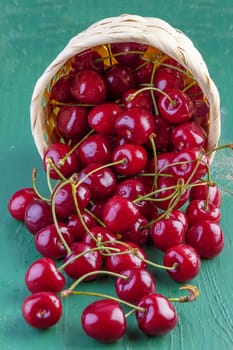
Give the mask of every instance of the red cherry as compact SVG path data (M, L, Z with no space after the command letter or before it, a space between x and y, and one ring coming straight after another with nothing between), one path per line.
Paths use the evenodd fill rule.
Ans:
M169 213L169 217L176 220L180 221L184 227L184 231L186 232L187 231L189 222L188 219L187 215L182 211L178 209L173 209L175 210L171 210L173 211Z
M147 45L142 44L134 42L121 42L119 43L112 43L111 46L111 51L115 58L118 62L119 63L126 66L131 67L136 64L137 64L140 57L146 51L147 47Z
M77 153L78 153L78 157L84 165L87 165L91 163L101 163L99 164L109 163L111 160L111 151L110 146L108 140L104 135L100 134L92 134L83 141L78 148Z
M206 185L208 184L202 184L191 188L190 193L190 200L198 199L207 200L208 200L208 203L211 203L215 205L216 207L220 207L221 205L222 198L221 197L221 193L219 188L217 185L211 186Z
M186 209L186 214L188 218L189 224L189 226L192 226L198 222L204 220L208 220L217 223L219 223L221 219L221 214L220 209L213 204L212 203L208 203L208 205L206 205L206 201L197 199L191 201Z
M164 152L171 148L171 144L172 126L166 119L159 115L155 115L154 118L155 130L154 137L154 141L156 146L156 150ZM151 147L151 143L147 143L149 144L147 145Z
M182 90L184 87L184 74L179 71L175 69L164 67L158 70L155 75L154 80L154 87L155 87L163 91L166 91L171 89L174 88Z
M133 72L135 81L138 84L149 84L151 83L151 79L154 66L154 63L150 61L146 61L146 60L142 58L140 59L139 59L137 64L135 67Z
M133 225L138 218L140 213L136 206L129 200L118 195L114 195L107 201L104 207L103 216L103 220L105 224L112 232L117 233L121 233L127 230L132 225ZM127 217L127 220L124 219Z
M27 228L32 234L36 234L36 232L45 227L53 222L51 207L49 203L43 200L39 199L35 199L30 202L26 208L25 213L24 222Z
M58 271L55 263L52 259L46 258L39 258L30 265L26 272L25 277L25 282L28 289L32 293L44 291L56 292L60 292L64 287L66 282L64 277L61 272Z
M58 235L56 226L53 223L41 229L35 234L34 239L34 243L39 253L45 257L50 258L55 260L63 258L66 256L66 250ZM65 224L59 223L58 225L61 232L68 246L70 246L74 241L74 237L73 233L69 227Z
M88 115L88 122L91 128L95 130L96 132L100 133L109 134L113 134L114 132L114 128L115 120L117 116L122 110L122 109L118 104L109 102L109 103L100 104L96 106L91 109Z
M102 164L92 163L82 169L79 174L79 178L80 182L83 178L83 183L87 185L91 192L92 198L96 199L99 201L103 199L105 199L109 197L114 193L117 183L116 175L114 173L111 169L107 167L103 169L98 169L100 168ZM101 218L98 214L97 217Z
M76 242L71 246L72 252L68 255L66 257L64 262L69 264L64 268L65 273L70 277L74 279L77 279L86 274L97 270L101 270L103 261L102 262L102 257L99 251L90 251L94 247L90 244L87 244L83 242ZM96 278L95 274L94 276L90 276L87 280L94 279ZM79 254L83 254L82 256L75 259Z
M134 80L133 73L131 69L131 68L123 66L119 64L115 64L111 66L105 71L104 76L106 83L107 87L107 91L110 99L116 100L117 99L122 98L123 94L127 91L134 88L135 83Z
M165 252L164 259L164 266L171 267L176 263L178 266L171 270L167 270L168 274L177 282L186 282L192 279L197 276L200 270L201 266L201 261L199 255L194 248L187 244L180 244L170 248Z
M131 89L133 90L126 91L123 96L122 99L123 104L125 109L137 108L146 110L151 113L152 113L153 107L152 99L151 98L148 94L147 92L143 91L139 93L137 93L137 95L131 99L131 95L135 93L137 90L135 89Z
M194 110L192 118L195 122L204 128L208 128L209 119L209 115L210 109L206 101L201 100L197 100L193 102L194 104Z
M102 72L104 69L104 63L101 56L97 51L90 49L84 51L73 56L72 61L72 68L76 73L80 71L87 70L93 70L98 72Z
M55 210L58 217L63 218L67 218L71 215L72 215L76 213L76 209L73 196L72 190L72 186L70 183L66 183L68 184L63 185L61 189L56 193L56 196L54 196L55 192L54 191L52 197L55 202ZM78 184L80 185L76 186L75 193L76 198L79 209L84 209L88 204L91 198L91 193L87 185L83 184ZM55 189L56 191L56 186Z
M118 297L130 303L137 304L141 299L143 297L150 293L155 293L156 285L155 280L153 276L150 272L143 268L137 268L133 268L122 271L121 272L122 275L127 276L127 280L120 277L116 278L115 283L115 289Z
M69 102L73 100L72 93L71 95L70 89L74 79L74 75L73 74L69 74L61 77L55 82L51 89L50 96L51 99L60 102Z
M140 246L144 245L148 240L150 234L149 223L147 219L141 215L139 217L132 226L130 226L128 230L122 233L122 235L121 239L125 241L129 241L136 244Z
M203 93L200 87L196 82L195 84L189 87L186 91L186 92L190 97L193 101L199 100L203 99Z
M147 264L143 261L146 257L146 255L143 249L137 245L131 242L124 242L128 244L124 245L123 245L119 243L114 244L114 247L119 249L120 254L114 254L107 256L106 261L106 269L113 272L117 273L121 273L123 271L127 269L136 268L145 268ZM130 253L131 248L132 249L137 250L137 254L133 253L135 252Z
M148 142L150 135L154 132L155 128L154 121L154 116L147 111L139 108L132 108L122 111L117 117L115 123L115 127L116 133L125 138L128 142L136 144L141 145Z
M74 79L72 83L70 91L73 96L78 102L86 104L95 104L104 103L106 96L106 85L104 80L100 74L93 70L82 70L76 74Z
M69 217L67 222L67 226L72 232L76 241L81 241L83 238L86 232L86 229L83 224L80 220L79 216L76 214L75 214L70 217ZM96 225L97 223L95 219L92 215L85 211L81 211L81 213L82 219L87 227L90 228Z
M70 139L75 141L79 141L87 132L89 128L87 120L88 111L87 108L83 107L75 106L63 106L60 110L57 116L56 121L56 125L59 132L64 138L69 140Z
M214 222L207 220L202 221L198 222L191 227L188 231L186 235L186 242L191 246L199 253L202 258L212 258L218 255L223 250L224 246L224 235L222 230L218 224Z
M135 175L142 171L145 167L147 163L147 153L144 147L134 144L125 144L117 147L114 151L112 155L112 161L115 162L119 161L124 160L124 162L116 165L114 166L118 173L124 175Z
M183 243L185 234L184 225L179 221L170 217L166 218L166 217L154 223L151 228L151 237L153 242L156 247L163 251L165 251L170 248L179 244Z
M171 168L175 154L172 152L167 152L163 153L159 153L157 156L156 163L156 170L155 168L155 162L154 158L151 159L150 164L150 171L154 173L156 171L156 172L160 172L163 174L171 174Z
M116 341L124 335L126 330L126 321L123 309L118 302L112 300L106 299L98 300L90 304L86 307L82 313L81 319L81 323L84 330L87 335L99 341L108 343Z
M207 135L205 131L201 126L196 123L192 121L190 122L183 123L175 127L172 132L172 136L171 138L173 146L176 150L183 150L187 148L205 148L207 143Z
M94 246L96 245L96 243L93 239L92 237L94 237L101 240L101 242L105 242L112 241L114 242L117 238L116 239L116 235L114 235L112 231L107 228L97 225L90 228L90 233L88 232L85 233L83 238L83 242Z
M75 152L73 152L67 156L67 154L71 151L71 147L63 143L52 143L48 148L45 153L43 157L43 163L45 171L47 168L47 161L50 157L51 159L55 165L63 175L64 177L68 177L78 170L79 166L79 162L76 156ZM60 177L52 167L50 167L50 177L53 179L59 179ZM63 161L64 158L64 163Z
M158 101L158 107L161 115L171 123L176 124L183 123L187 121L192 117L193 111L193 103L191 99L185 93L178 89L173 88L175 89L170 89L165 92L169 95L169 99L167 96L161 95Z
M10 198L8 202L8 210L12 217L17 220L22 221L24 221L25 213L26 207L27 209L28 204L32 202L32 200L37 199L38 197L33 188L22 188L14 193Z
M41 329L48 328L56 324L60 320L62 313L62 305L61 301L57 295L52 292L45 291L43 292L39 292L29 295L24 301L22 305L22 314L25 320L30 326Z
M144 296L138 304L139 307L145 308L145 312L136 310L136 317L139 328L146 334L152 336L157 336L165 334L169 332L174 329L178 321L178 316L176 311L173 305L167 298L160 294L149 294Z

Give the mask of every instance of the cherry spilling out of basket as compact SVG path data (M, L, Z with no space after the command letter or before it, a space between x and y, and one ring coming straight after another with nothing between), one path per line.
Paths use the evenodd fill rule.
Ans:
M197 82L189 71L178 62L154 48L134 42L125 42L105 45L79 53L70 59L65 69L60 70L51 82L47 92L51 114L47 120L53 120L54 129L49 129L56 141L49 145L43 156L43 164L50 194L45 199L37 189L35 168L32 177L33 186L18 190L12 195L8 204L9 211L13 218L24 222L27 229L33 235L34 243L40 257L30 265L25 274L25 283L31 294L23 301L22 312L25 319L32 327L47 328L57 323L62 314L61 298L70 295L94 295L102 299L89 305L82 313L81 324L87 335L101 341L112 342L122 337L126 331L126 318L134 312L139 328L146 334L157 336L171 331L179 320L173 302L194 301L198 295L198 288L186 284L180 288L189 291L188 296L166 297L157 292L159 281L155 279L157 268L163 269L172 279L180 283L187 283L198 275L201 268L201 260L215 257L222 251L224 244L224 235L220 226L221 212L221 194L217 184L211 180L209 157L212 151L208 149L209 104ZM78 290L80 283L96 279L103 275L115 279L115 296ZM159 263L148 259L146 251L149 245L163 254L163 261ZM72 285L67 286L68 280L73 280Z

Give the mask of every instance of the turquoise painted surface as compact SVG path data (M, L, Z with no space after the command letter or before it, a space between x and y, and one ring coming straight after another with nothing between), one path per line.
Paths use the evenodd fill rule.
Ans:
M222 126L221 143L233 141L232 94L233 86L233 4L231 0L220 2L216 0L196 1L169 0L145 1L103 1L99 0L35 1L20 0L10 1L1 0L0 25L0 99L1 103L0 146L0 180L1 186L0 205L1 209L0 228L0 255L1 259L0 278L0 350L31 349L69 350L78 349L104 349L110 346L94 342L82 333L79 318L82 308L89 303L92 298L76 297L64 300L64 312L62 320L56 327L44 332L32 329L22 321L20 306L27 293L24 283L24 273L30 263L38 257L33 245L33 238L23 226L9 217L6 206L10 196L15 190L30 185L32 168L37 167L39 171L38 184L42 192L46 190L40 159L35 148L30 132L29 107L32 92L35 82L49 63L65 45L71 37L99 19L124 13L130 13L163 18L186 33L194 42L205 58L212 77L218 86L221 98ZM110 345L111 349L135 349L220 350L229 350L233 348L233 289L232 256L233 249L232 234L233 157L230 151L224 151L216 156L212 169L213 179L217 181L222 191L223 198L222 215L222 227L225 233L226 243L223 253L213 261L204 261L200 275L195 280L201 291L201 296L195 304L177 305L180 318L179 326L168 336L157 338L148 338L138 331L133 316L129 321L127 335L116 344ZM178 295L177 283L172 282L163 272L155 272L158 283L158 291L167 295ZM94 282L83 287L98 291L104 288L106 292L113 292L112 283L106 281L102 284ZM155 256L150 250L149 254L154 260L162 258Z

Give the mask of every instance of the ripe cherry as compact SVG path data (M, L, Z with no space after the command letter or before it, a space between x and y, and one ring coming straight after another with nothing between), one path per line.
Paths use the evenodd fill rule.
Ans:
M209 203L207 204L205 200L201 200L197 199L191 201L186 209L186 214L188 218L189 224L189 226L192 226L198 222L204 220L208 220L212 222L219 223L221 219L221 214L220 209L213 204L214 203Z
M173 146L175 150L182 150L188 148L196 148L194 147L201 149L206 147L207 141L207 135L205 131L201 126L196 123L192 121L180 124L173 129L171 138Z
M200 256L194 248L187 244L180 244L170 248L165 252L164 257L164 266L171 267L177 264L177 267L171 270L167 270L168 274L177 282L186 282L192 279L197 276L199 272L201 267L201 263Z
M209 220L202 220L193 225L187 232L186 237L186 241L190 246L194 247L197 252L199 253L202 258L212 258L216 256L223 250L224 244L224 235L222 230L218 224Z
M52 224L48 225L41 229L35 234L34 239L34 243L36 248L41 255L45 257L50 258L55 260L60 259L65 257L67 253L65 248L59 237L56 226L53 222ZM72 230L66 225L62 223L58 223L58 227L68 246L70 247L74 241L74 235Z
M166 91L171 89L174 88L182 90L184 87L184 74L179 71L178 70L166 67L165 67L158 69L158 70L155 75L154 80L154 87L155 87L163 91Z
M56 292L60 292L64 287L66 282L64 277L61 272L58 271L54 260L47 258L39 258L30 265L26 272L25 277L25 282L28 289L32 293L44 291Z
M115 124L115 129L116 133L125 138L128 142L140 145L144 144L149 141L149 136L153 133L155 129L154 120L154 116L149 112L143 109L137 108L130 108L129 110L124 110L120 113L116 119Z
M158 107L161 115L171 123L176 124L182 123L187 121L192 117L193 111L193 103L191 99L185 93L178 89L173 88L166 91L168 95L168 96L161 95L158 101Z
M51 159L54 164L59 170L63 175L65 177L69 177L79 169L79 162L74 151L70 154L68 153L71 151L71 147L63 143L54 143L49 146L48 147L43 157L43 162L44 168L47 172L47 163L48 159ZM50 165L50 170L49 174L52 179L59 179L60 177L54 169Z
M123 94L127 91L134 88L135 84L134 80L133 73L130 67L126 67L119 64L114 64L107 69L104 74L105 82L106 80L107 91L110 101L111 99L115 100L121 98L122 98Z
M162 152L168 151L171 147L171 140L172 130L173 126L166 119L159 115L155 115L154 118L155 129L154 140L156 146L156 150ZM149 147L150 146L152 144L148 143Z
M140 58L138 61L137 65L135 66L133 71L135 82L138 84L149 84L151 83L151 79L154 66L154 63L148 60L147 62L144 58Z
M28 205L25 211L25 213L24 222L27 228L32 234L36 234L39 230L45 227L53 222L52 216L51 205L47 202L41 199L33 199Z
M152 100L150 96L147 92L143 91L139 93L138 93L132 98L131 98L133 93L134 94L137 90L135 89L131 89L133 90L126 91L122 98L122 101L125 109L137 108L146 110L151 113L152 113L153 109L153 105Z
M105 224L112 232L117 233L121 233L127 230L132 225L133 225L138 218L140 213L137 207L129 200L118 195L114 195L107 201L104 207L103 216L103 220ZM127 218L127 220L124 219Z
M178 316L173 304L164 296L160 294L156 294L150 293L152 294L145 295L137 305L145 309L145 312L136 310L136 317L139 328L146 334L152 336L157 336L165 334L169 332L174 329L178 321Z
M112 300L106 299L98 300L90 304L83 310L81 318L81 323L84 330L87 335L99 341L108 343L116 341L124 335L126 330L126 321L123 309L118 302Z
M32 202L32 200L37 199L38 197L33 188L22 188L14 193L10 198L8 202L8 210L12 217L17 220L22 221L24 221L25 213L26 207L27 209L28 204Z
M84 51L73 56L72 61L72 70L76 73L80 71L87 70L93 70L98 72L102 72L104 69L104 64L103 60L101 56L97 51L90 49Z
M61 77L55 82L51 89L50 94L50 98L59 102L69 102L73 100L72 94L71 94L70 90L72 83L74 79L74 75L73 74L69 74Z
M212 186L210 186L206 184L198 184L198 186L192 187L190 191L190 200L198 199L207 200L209 204L210 203L213 203L216 207L220 207L221 205L222 198L221 197L221 193L219 188L216 184Z
M114 162L121 161L122 159L123 162L115 165L114 167L119 174L126 175L135 175L142 171L145 167L147 163L147 153L144 147L134 144L125 144L121 146L119 146L113 151L112 156L112 161Z
M115 283L115 289L118 297L123 300L134 304L138 304L142 297L143 297L150 293L155 293L156 283L154 277L147 269L137 267L121 271L121 275L127 276L127 280L120 277L116 278Z
M68 264L64 268L65 273L70 277L74 279L77 279L82 276L86 274L97 270L101 270L103 261L100 252L96 250L92 250L93 245L82 242L74 242L71 247L72 252L66 256L65 261ZM88 278L88 280L97 278L94 274ZM77 258L76 258L79 254L84 254Z
M62 304L60 299L55 293L47 291L40 292L34 293L28 296L24 301L22 305L22 314L26 322L31 326L37 328L43 329L48 328L56 324L60 320L62 313Z
M146 51L147 47L147 45L142 44L135 42L122 42L118 43L112 43L111 46L111 51L115 58L118 62L119 63L125 66L131 67L137 64L140 57Z
M132 226L130 226L128 230L122 233L122 237L121 238L122 240L131 242L136 244L140 246L144 245L148 240L150 235L149 223L147 219L144 216L140 215L139 217Z
M81 222L79 217L76 213L68 218L68 221L66 222L67 226L72 232L74 236L75 241L81 241L83 238L86 232L86 229L82 222ZM82 210L81 213L82 219L87 227L90 228L96 225L97 223L94 217L86 211Z
M100 104L96 106L91 109L88 115L88 122L91 128L95 130L97 133L112 134L114 133L114 130L115 120L117 116L122 110L122 108L118 105L119 104L107 102L109 103Z
M111 151L110 146L108 140L104 135L100 134L92 134L83 141L78 148L77 152L78 156L78 157L84 165L87 165L91 163L96 163L105 164L110 162L111 158Z
M85 233L83 238L83 242L88 244L91 245L96 246L96 241L92 238L98 239L102 242L106 242L110 241L114 242L117 239L116 236L112 231L105 227L103 227L99 225L94 225L96 226L91 227L89 231Z
M93 70L82 70L76 74L72 83L70 91L73 96L79 103L88 104L96 104L103 103L106 98L106 85L104 80L101 75L97 72Z

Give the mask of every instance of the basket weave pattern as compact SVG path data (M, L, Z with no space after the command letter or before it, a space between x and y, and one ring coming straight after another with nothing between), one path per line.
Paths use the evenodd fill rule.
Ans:
M69 72L70 68L70 61L74 55L88 49L117 42L128 42L132 41L148 45L156 48L177 61L187 69L192 75L202 90L208 102L210 110L208 133L208 143L207 150L214 148L218 142L220 134L220 103L218 91L214 83L210 77L207 67L201 55L187 36L164 21L157 18L146 18L134 15L124 15L105 19L94 24L87 29L71 39L67 45L47 68L37 82L33 92L30 109L32 134L39 153L42 157L49 144L56 141L58 137L54 124L54 110L49 103L49 90L52 85L60 76Z

